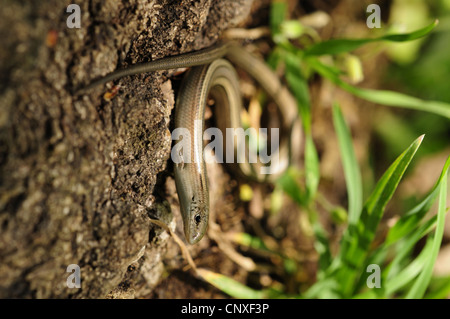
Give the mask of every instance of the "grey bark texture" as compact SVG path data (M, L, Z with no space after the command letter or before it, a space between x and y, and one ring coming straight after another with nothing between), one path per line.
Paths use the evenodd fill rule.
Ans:
M74 97L70 92L75 88L85 85L92 79L133 63L146 61L207 47L216 41L221 31L242 20L248 14L252 0L216 0L174 1L165 0L73 1L81 7L81 29L71 29L66 26L68 1L53 0L43 1L2 0L0 14L0 34L2 41L0 54L0 298L69 298L141 297L150 293L159 280L164 268L162 261L168 253L168 235L149 223L148 216L157 217L176 228L169 202L177 197L172 187L166 188L171 144L170 131L174 94L167 71L124 78L116 82L121 86L118 95L109 99L103 97L109 86L98 87L82 97ZM79 264L81 273L81 288L68 288L66 281L70 273L65 271L70 264Z

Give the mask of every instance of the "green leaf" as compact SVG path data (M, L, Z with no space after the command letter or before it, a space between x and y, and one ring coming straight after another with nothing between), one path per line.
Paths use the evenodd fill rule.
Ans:
M306 197L303 190L302 190L297 181L299 176L299 173L296 169L291 167L277 180L277 186L279 187L286 193L300 206L306 206Z
M406 261L409 262L407 258L411 253L418 241L432 231L436 222L436 216L434 216L421 225L417 226L414 231L404 237L401 241L397 242L383 243L385 244L379 246L375 251L373 251L365 263L365 267L370 264L376 264L380 265L384 264L388 257L388 253L394 257L387 267L383 267L382 274L382 282L389 283L394 278L402 272ZM365 280L362 276L357 286L360 290L365 284ZM390 297L386 292L386 285L382 285L383 292L386 296L384 297ZM395 244L395 251L391 251L393 244Z
M371 289L356 295L351 298L355 299L377 299L378 297L377 292L373 289Z
M271 32L275 40L280 36L280 28L281 24L285 21L286 17L287 7L286 3L282 1L272 1L270 11L270 26Z
M199 268L197 270L200 276L206 281L215 287L231 296L236 298L247 299L261 299L266 297L263 291L254 290L226 276L205 269Z
M339 106L336 103L333 108L333 116L334 124L338 139L342 162L347 188L349 205L348 203L348 214L349 224L356 225L362 209L363 199L362 188L363 190L361 175L352 144L351 135L349 130L346 124Z
M450 118L450 104L444 102L424 100L393 91L385 90L377 90L357 88L346 83L339 86L358 97L374 103L385 105L429 112L437 114L445 117Z
M336 299L340 297L337 291L339 286L335 279L331 278L328 278L317 282L312 286L304 293L303 297L309 299L317 298L322 299Z
M433 244L431 252L428 255L427 263L411 289L406 296L406 298L422 298L424 295L428 285L431 279L433 268L439 252L443 236L445 224L446 207L447 195L447 178L444 178L440 186L439 199L439 205L437 215L437 222L436 229L433 240ZM445 175L447 175L448 169L445 171Z
M322 63L315 58L308 58L306 60L309 66L321 75L340 87L345 90L356 96L371 102L384 105L423 111L437 114L450 119L450 104L448 103L437 101L429 101L420 99L396 92L385 90L378 90L358 88L342 80L332 68Z
M319 255L319 259L318 264L319 267L317 275L318 280L319 280L325 277L327 269L331 262L332 258L330 247L329 239L326 232L318 220L313 221L313 227L315 238L314 247L316 251Z
M256 290L249 287L233 279L221 274L213 272L209 270L202 268L197 268L197 274L210 284L229 295L235 298L244 299L256 299L279 298L284 298L282 299L298 297L296 296L291 296L284 294L278 290L273 288L269 288L261 290Z
M383 276L389 281L390 279L395 277L401 270L402 264L407 258L411 253L414 247L418 242L422 238L428 234L432 231L436 223L437 218L434 216L421 225L420 225L412 232L399 242L397 244L395 255L393 259L385 269L384 273L387 275ZM386 249L392 246L392 243L383 246Z
M353 39L333 39L326 41L321 42L316 44L305 50L305 55L316 55L316 56L328 54L333 55L341 53L353 51L363 45L373 42L381 41L402 42L415 40L425 36L431 32L435 28L438 23L436 19L433 23L423 28L413 32L404 34L397 34L387 35L380 37L375 38Z
M390 279L385 281L386 288L386 295L389 296L396 292L414 279L420 272L424 267L425 263L426 263L432 248L432 241L428 240L425 246L422 250L418 257L397 275Z
M298 105L300 115L302 120L303 128L306 134L310 134L311 130L311 111L310 102L309 89L307 81L304 77L302 71L299 59L297 55L287 52L283 56L286 67L286 78L288 85L295 97Z
M446 276L448 277L433 277L431 280L429 287L429 291L425 296L424 298L429 299L447 299L450 294L450 276Z
M426 214L430 209L438 195L440 186L444 178L446 178L448 169L450 165L450 155L445 162L444 167L438 180L430 192L422 202L417 205L406 214L400 218L397 222L389 231L386 240L386 244L388 245L404 237L408 234L415 230L417 226Z
M377 184L374 190L366 202L364 209L367 214L361 218L370 218L374 215L378 221L387 203L390 199L395 191L399 182L405 171L420 145L423 139L424 135L422 135L414 141L408 149L403 152L389 168Z
M276 70L276 68L282 59L283 56L282 51L283 50L278 47L275 47L270 53L268 57L267 58L266 62L269 66L271 69Z
M240 232L238 233L237 233L232 237L234 242L244 246L249 247L256 250L273 253L272 251L267 248L263 241L263 240L258 237L253 236L247 233Z
M362 273L362 267L369 251L372 242L378 225L384 212L385 207L393 195L405 171L415 154L423 139L423 136L421 136L413 142L408 149L401 154L388 169L378 182L374 190L364 205L361 215L357 225L349 225L343 237L339 258L344 265L337 271L338 280L342 285L342 292L344 297L350 296L353 292L356 281Z

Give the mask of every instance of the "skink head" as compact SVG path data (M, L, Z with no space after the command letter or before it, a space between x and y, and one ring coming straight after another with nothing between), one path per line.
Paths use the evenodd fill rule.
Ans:
M204 203L198 200L193 196L188 206L181 209L186 211L181 213L183 213L185 235L187 240L190 244L194 244L198 242L204 235L206 231L208 223L209 209L208 203Z

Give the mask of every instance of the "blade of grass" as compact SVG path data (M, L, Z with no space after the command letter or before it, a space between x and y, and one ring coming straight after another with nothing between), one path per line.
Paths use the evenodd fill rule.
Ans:
M252 251L258 254L258 256L264 256L271 259L275 263L280 264L281 262L284 266L284 271L290 275L294 275L297 271L297 261L291 258L284 253L281 248L275 245L270 249L267 246L261 238L253 236L247 233L234 233L230 238L234 242L244 247L248 248Z
M392 242L388 244L385 243L377 248L366 260L364 269L371 264L376 264L380 265L384 264L389 252L392 248L393 244L397 244L396 250L394 253L394 258L387 266L382 268L382 282L389 282L403 270L402 266L406 259L411 253L418 241L432 231L436 222L436 215L423 224L418 226L415 230L399 242ZM356 292L364 288L367 276L361 276L357 286ZM386 290L385 288L381 295L385 295L386 299L390 296L386 295Z
M319 163L317 152L311 134L311 114L308 84L302 73L300 61L296 55L289 52L285 52L283 59L286 66L286 79L296 99L302 120L305 133L305 180L307 200L309 202L315 197L320 178Z
M450 276L446 276L448 277L436 277L432 278L430 283L429 288L430 291L426 294L424 298L429 299L444 299L449 297L450 295Z
M385 286L387 296L390 296L406 285L414 279L420 272L424 267L428 259L429 254L432 248L432 241L428 240L425 246L417 258L412 262L396 276L391 279L386 281Z
M433 229L436 223L437 218L434 216L418 227L401 241L398 244L397 250L394 258L385 269L386 277L388 281L395 277L401 270L401 266L402 262L406 259L420 239L430 233ZM390 244L384 247L389 247L392 245Z
M376 291L372 289L363 292L352 297L354 299L375 299L379 298Z
M235 233L232 238L233 242L253 249L271 253L275 253L268 249L267 247L262 239L258 237L253 236L247 233L239 232L240 233Z
M286 20L287 5L285 2L281 1L272 1L270 11L270 25L272 33L276 33L279 28L282 22Z
M337 76L333 69L332 69L315 58L309 58L305 60L309 66L322 76L328 79L341 88L356 96L371 102L387 106L398 107L434 113L450 119L450 104L445 102L424 100L413 97L397 92L385 90L378 90L358 88L344 81Z
M229 295L235 298L244 299L256 299L279 298L291 298L294 296L288 296L275 289L270 288L261 290L256 290L244 285L237 281L224 275L217 273L211 271L203 268L197 268L197 274L206 281L215 287Z
M434 113L445 117L450 118L450 104L438 101L428 101L413 97L397 92L386 90L377 90L357 88L344 82L341 87L356 96L371 102L384 105L396 107L406 108Z
M337 291L339 286L335 279L331 278L327 278L317 282L312 286L304 293L303 297L307 299L319 298L320 299L336 299L340 297Z
M342 293L344 297L349 297L353 292L355 282L362 273L361 269L363 265L371 244L375 236L376 229L383 214L386 205L393 195L405 171L415 154L423 139L423 134L411 144L409 148L402 153L387 170L377 184L374 190L366 202L363 208L362 213L357 225L350 225L344 234L339 255L339 259L343 262L343 266L337 272L338 281L342 286Z
M317 212L309 207L316 195L320 179L319 161L317 151L312 138L311 127L311 110L308 84L302 72L299 58L289 50L284 49L283 59L286 66L286 79L288 84L296 99L305 134L305 180L306 196L302 198L300 194L292 194L298 203L303 199L303 205L307 208L309 219L313 227L314 234L316 239L315 244L315 248L319 256L319 266L318 277L322 277L326 268L329 264L331 259L331 254L329 242L326 232L320 223L317 217Z
M400 218L394 226L388 232L386 240L386 244L389 244L399 239L404 237L415 229L419 223L430 209L433 204L439 193L439 188L444 178L446 178L447 174L450 164L450 155L445 162L444 167L438 180L430 192L423 201L412 209L406 214Z
M315 236L314 248L319 255L318 268L317 277L319 281L326 276L326 271L331 262L332 258L330 247L329 239L327 234L317 219L313 223L313 228Z
M305 50L305 55L317 55L315 56L330 54L328 55L333 55L341 53L353 51L363 45L368 43L380 41L403 42L415 40L425 36L429 34L438 24L438 20L436 20L428 26L410 33L385 35L380 37L374 38L352 39L333 39L326 41L320 42L316 44Z
M322 276L323 272L330 263L331 257L331 252L328 237L319 220L317 217L317 213L309 208L310 203L304 191L300 187L297 181L299 173L294 168L290 168L277 180L277 187L279 187L293 200L301 207L307 208L308 216L313 228L314 234L316 239L314 246L319 256L319 272L318 276Z
M299 206L304 207L306 206L306 196L297 181L299 175L298 171L294 168L289 168L277 181L277 186L281 188L284 192L288 194L288 196L296 202Z
M446 207L447 193L447 178L444 178L440 186L439 199L439 205L437 215L437 222L435 234L434 234L432 250L428 255L428 259L423 271L417 279L413 286L406 296L406 298L422 298L431 279L433 269L437 256L439 252L443 236L445 224ZM444 172L447 176L448 169Z
M297 102L300 116L301 116L304 131L306 135L311 134L311 112L309 90L308 83L303 74L298 56L288 51L284 51L283 60L286 66L286 77L287 83Z
M333 120L338 139L342 163L347 187L348 197L348 214L349 224L356 225L362 209L363 199L362 188L363 190L361 175L352 144L351 135L345 121L339 106L336 103L333 107Z
M197 271L200 276L206 281L215 287L231 296L236 298L247 299L261 299L266 297L263 291L258 291L250 288L226 276L202 268L198 268Z
M439 187L443 180L447 176L445 172L449 169L450 163L450 155L446 161L440 176L438 180L424 200L414 207L399 219L395 225L390 229L386 237L384 244L371 254L367 264L375 263L380 265L388 251L395 243L397 247L394 257L388 266L383 268L383 281L387 282L392 280L401 272L402 264L419 240L428 234L434 227L438 216L434 216L422 224L422 219L432 206L439 192ZM362 287L363 283L361 281L358 286Z

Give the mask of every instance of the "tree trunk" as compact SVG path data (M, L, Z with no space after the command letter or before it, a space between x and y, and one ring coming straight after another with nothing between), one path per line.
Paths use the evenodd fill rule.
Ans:
M149 294L163 272L162 260L169 251L168 238L163 231L149 223L148 216L153 216L175 226L169 203L177 197L172 187L165 188L171 145L171 114L174 107L174 94L168 71L127 77L115 82L121 88L114 97L114 84L98 87L80 97L73 97L72 91L120 67L207 47L216 41L221 31L240 21L247 15L252 0L207 0L185 1L154 0L108 1L101 0L75 1L81 8L80 28L68 28L67 21L72 12L65 12L70 2L57 0L39 1L5 0L0 11L0 33L2 40L0 51L0 284L0 298L68 298L137 297ZM67 267L73 264L80 266L81 288L69 288Z

